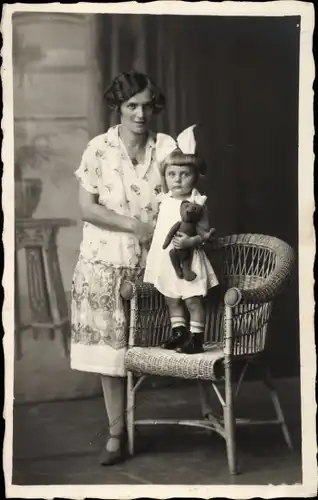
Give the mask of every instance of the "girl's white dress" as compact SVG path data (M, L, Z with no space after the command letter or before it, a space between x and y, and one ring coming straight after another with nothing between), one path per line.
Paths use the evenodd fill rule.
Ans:
M147 259L144 277L144 281L153 284L158 291L167 297L185 299L195 296L206 296L208 289L218 285L218 281L211 264L204 251L200 248L195 248L193 254L192 269L198 276L191 282L178 278L172 265L169 254L170 249L173 248L172 242L166 249L162 248L163 243L172 225L181 220L180 211L181 200L173 198L170 193L159 193L158 198L160 206L157 222L153 238ZM190 201L200 203L201 194L194 188L188 199Z

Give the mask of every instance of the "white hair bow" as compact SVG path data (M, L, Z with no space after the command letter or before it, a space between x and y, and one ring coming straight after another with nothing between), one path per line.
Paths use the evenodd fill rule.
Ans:
M196 203L203 206L205 203L207 199L207 196L203 195L201 195L197 194L195 199L195 203Z
M196 125L192 125L183 131L179 134L176 140L171 137L170 135L162 133L157 133L156 152L156 157L158 162L162 163L174 150L179 149L182 153L187 154L195 154L196 147L196 143L193 131Z

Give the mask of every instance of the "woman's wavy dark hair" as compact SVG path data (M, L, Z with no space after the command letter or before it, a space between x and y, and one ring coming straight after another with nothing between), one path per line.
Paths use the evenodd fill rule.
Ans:
M122 73L114 78L110 86L105 90L104 95L106 101L109 107L114 110L119 111L121 105L135 95L141 92L147 88L150 90L152 97L153 112L158 115L165 106L165 97L148 75L135 71Z

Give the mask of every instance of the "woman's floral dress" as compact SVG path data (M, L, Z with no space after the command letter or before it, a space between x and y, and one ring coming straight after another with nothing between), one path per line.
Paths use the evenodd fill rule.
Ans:
M140 276L145 266L147 251L132 234L116 231L106 230L85 222L83 228L83 235L78 262L75 269L72 286L72 322L71 369L92 372L113 376L125 376L124 357L127 340L126 319L119 291L123 280L128 279L133 280ZM90 141L83 155L81 163L75 175L87 191L97 195L100 204L121 214L131 216L155 225L158 212L157 195L161 188L159 171L156 159L156 136L151 132L148 138L144 163L134 167L118 134L119 125L111 128L106 133L96 137Z

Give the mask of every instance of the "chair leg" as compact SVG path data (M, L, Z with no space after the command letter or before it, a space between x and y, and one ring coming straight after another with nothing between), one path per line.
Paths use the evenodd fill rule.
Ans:
M236 475L238 472L236 454L235 428L235 424L232 405L227 402L224 408L224 419L225 435L228 461L229 471L231 475Z
M135 402L135 392L133 386L133 373L128 370L127 379L127 397L126 420L127 424L128 444L128 450L131 457L134 453L134 424Z
M273 404L277 417L277 419L281 422L281 426L284 438L289 449L292 451L294 450L291 438L285 419L284 415L277 392L270 374L270 370L268 368L265 373L264 382L270 393Z
M231 371L229 366L226 370L225 387L225 404L223 409L224 419L224 426L226 443L229 471L232 476L238 474L236 451L235 426L234 403L233 391L233 387L231 377Z
M200 380L198 380L199 391L201 407L201 410L203 418L208 418L209 415L213 413L212 410L209 399L209 389L204 381Z

